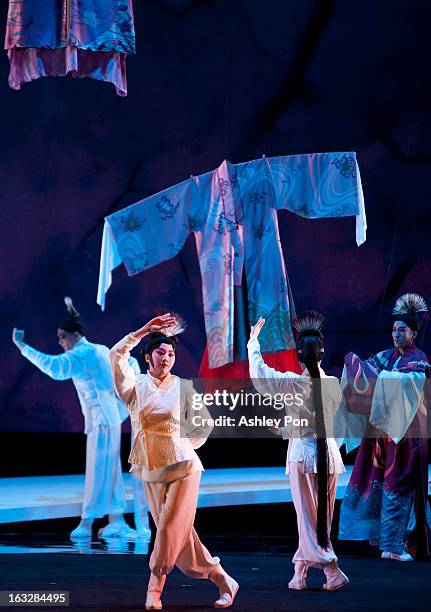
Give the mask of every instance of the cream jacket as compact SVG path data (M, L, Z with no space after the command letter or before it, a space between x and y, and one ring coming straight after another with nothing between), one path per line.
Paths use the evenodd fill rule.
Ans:
M194 449L204 444L212 428L194 427L192 421L191 402L194 389L191 382L170 374L161 382L148 373L137 376L129 364L130 350L140 342L130 333L110 350L110 357L117 396L128 406L135 438L129 458L132 467L130 471L146 481L155 482L170 482L189 475L194 472L203 470L202 464Z

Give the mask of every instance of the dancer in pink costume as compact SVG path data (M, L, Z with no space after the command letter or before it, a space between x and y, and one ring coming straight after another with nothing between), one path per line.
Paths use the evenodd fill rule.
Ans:
M280 394L303 398L297 406L289 407L288 415L300 418L301 425L297 427L284 427L279 430L284 439L289 439L286 471L290 476L291 491L296 512L299 537L299 546L293 558L295 570L293 578L289 583L290 589L303 590L307 589L307 573L309 566L324 570L326 578L323 590L337 590L348 582L347 576L339 569L330 538L331 525L336 495L338 474L346 471L335 439L331 436L333 418L340 404L341 392L338 380L334 377L327 376L320 365L324 353L322 328L323 316L314 311L308 311L297 317L293 324L297 331L296 344L297 356L303 370L302 375L291 372L278 372L264 363L260 350L258 336L266 320L261 317L251 329L248 345L250 376L254 385L259 393L273 395Z

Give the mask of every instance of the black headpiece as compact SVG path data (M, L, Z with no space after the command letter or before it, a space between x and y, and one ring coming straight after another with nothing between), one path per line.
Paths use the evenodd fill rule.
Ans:
M74 306L71 297L65 297L64 300L69 316L62 321L59 325L59 328L70 333L78 332L79 334L83 335L85 330L85 325L81 318L79 313Z
M152 351L163 343L170 344L175 352L178 342L178 336L185 331L186 325L185 321L183 320L181 316L174 313L173 315L177 322L174 326L166 329L162 332L151 332L144 337L141 352L142 357L144 358L146 354L151 355Z
M325 319L322 314L314 310L306 311L297 316L292 323L297 332L296 343L296 348L299 360L304 362L304 352L306 348L311 350L313 347L310 345L314 345L314 352L319 352L316 355L317 360L321 360L323 356L323 341L324 337L322 331ZM318 338L317 344L314 339ZM311 338L308 342L307 338Z
M427 305L423 297L417 294L411 293L407 293L398 298L392 311L393 321L402 321L414 331L418 330L421 324L419 313L428 311Z

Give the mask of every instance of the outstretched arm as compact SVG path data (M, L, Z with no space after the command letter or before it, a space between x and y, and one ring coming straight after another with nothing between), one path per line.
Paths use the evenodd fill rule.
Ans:
M12 336L12 340L23 355L41 371L55 380L66 380L81 375L82 367L78 358L74 355L67 352L57 355L51 355L40 352L24 342L24 331L14 328Z
M297 383L305 388L307 385L302 376L293 372L287 372L281 373L264 363L260 350L260 345L258 339L259 334L266 320L261 317L255 325L251 327L250 338L247 345L248 351L250 376L255 387L259 393L273 395L277 393L286 393L291 391L292 384Z

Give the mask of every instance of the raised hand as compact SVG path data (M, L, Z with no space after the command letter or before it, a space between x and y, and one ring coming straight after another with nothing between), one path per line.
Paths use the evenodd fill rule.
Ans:
M14 328L12 334L12 340L15 345L19 348L24 344L24 335L25 337L24 331L16 328Z
M257 322L254 326L251 326L250 334L250 338L258 338L260 332L262 328L265 323L265 319L262 317L260 317Z
M174 326L177 322L176 318L169 313L159 316L155 317L149 321L146 325L148 332L159 332L170 327Z
M134 337L141 339L149 333L154 332L161 332L165 329L169 328L176 325L177 321L175 317L171 313L167 313L160 316L155 317L149 321L142 327L133 333Z

